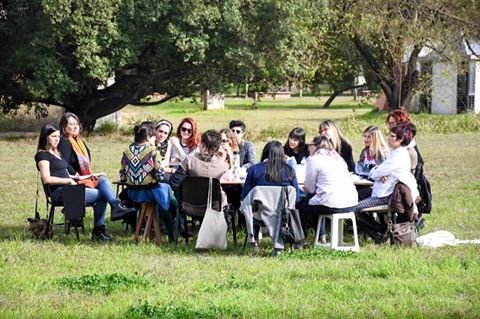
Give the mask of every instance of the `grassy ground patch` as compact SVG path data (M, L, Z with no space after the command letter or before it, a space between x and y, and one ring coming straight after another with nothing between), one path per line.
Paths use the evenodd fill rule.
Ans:
M168 244L165 236L161 247L143 243L136 244L118 222L107 222L107 227L116 238L114 243L107 245L91 243L90 236L93 222L91 209L87 210L86 231L77 242L75 235L64 236L62 228L55 228L54 240L48 241L34 241L26 229L26 218L33 215L37 177L33 159L37 140L33 138L0 140L0 173L3 181L0 185L0 312L1 318L99 318L121 317L136 318L321 318L393 317L420 318L478 317L480 313L480 246L467 245L434 249L407 249L374 245L362 240L360 254L333 252L310 248L294 253L286 253L278 258L269 257L271 242L267 237L262 241L260 256L252 258L239 247L233 247L231 236L227 251L201 253L194 250L194 242L177 246ZM434 204L432 214L426 217L426 226L422 233L443 229L451 231L460 239L480 238L478 211L480 204L480 135L477 117L465 117L469 128L457 133L447 130L436 133L434 127L425 135L420 128L417 139L433 188ZM361 132L369 121L383 126L383 115L371 114L369 109L347 110L298 109L294 107L275 110L270 108L247 111L236 109L207 113L166 113L164 109L132 108L132 118L158 118L163 115L176 123L184 115L191 115L198 119L202 129L223 127L234 117L245 119L258 151L269 138L286 140L286 134L293 126L305 124L311 136L318 127L319 121L327 117L338 119L353 144L356 158L361 148ZM95 135L88 140L94 159L94 170L106 172L113 181L117 177L121 152L131 140L131 136L114 134L105 136ZM436 116L415 115L422 129L437 120ZM438 117L449 126L457 117ZM42 214L46 214L42 192L40 206ZM313 236L310 232L308 242L312 248ZM238 237L241 243L245 235L242 231Z

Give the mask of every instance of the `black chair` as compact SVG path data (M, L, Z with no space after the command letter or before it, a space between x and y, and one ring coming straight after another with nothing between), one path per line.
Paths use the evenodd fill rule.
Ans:
M63 207L64 221L65 234L70 234L70 227L74 227L75 233L78 241L79 237L78 226L84 232L84 220L86 206L85 199L85 185L68 185L62 186L63 190L63 200L59 201L55 201L52 199L50 186L47 184L43 184L44 188L48 214L48 222L46 230L46 234L50 233L48 228L53 227L55 213L55 209L59 207Z
M207 207L209 183L209 177L194 177L188 176L181 183L178 194L179 198L178 202L180 207L177 211L176 226L176 232L175 239L177 240L180 233L180 222L183 217L184 227L184 237L186 242L188 243L188 222L187 217L191 217L192 229L195 220L202 220ZM233 235L234 245L237 244L235 217L235 210L228 206L224 207L221 207L222 199L221 185L219 180L214 178L212 181L212 208L218 211L223 210L227 223L231 223Z

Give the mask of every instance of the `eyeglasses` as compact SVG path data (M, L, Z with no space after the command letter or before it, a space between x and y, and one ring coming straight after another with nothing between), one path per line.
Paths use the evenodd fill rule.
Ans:
M236 129L232 129L232 132L236 134L240 134L243 133L242 130Z
M185 127L181 127L181 131L183 132L192 133L192 129L187 128Z

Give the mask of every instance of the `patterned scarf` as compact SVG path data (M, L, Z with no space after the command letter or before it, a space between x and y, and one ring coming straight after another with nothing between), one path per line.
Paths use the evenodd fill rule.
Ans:
M91 169L90 171L91 165L90 160L87 149L81 137L77 137L69 136L68 139L77 157L79 163L80 171L80 175L90 175L91 173Z

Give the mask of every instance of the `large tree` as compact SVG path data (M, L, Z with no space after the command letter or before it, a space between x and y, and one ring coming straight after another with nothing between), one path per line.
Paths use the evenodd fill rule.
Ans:
M336 2L333 6L340 18L340 24L364 60L364 66L374 73L377 81L387 98L390 108L396 108L409 105L418 83L417 61L422 48L430 48L437 51L439 56L454 62L457 48L461 40L470 39L474 36L478 37L479 26L478 17L479 8L478 0L392 0L388 1L378 0L345 0Z
M308 20L302 5L324 1L226 0L209 1L205 0L139 0L0 0L0 106L4 112L17 110L20 105L30 105L40 112L48 105L59 105L80 116L87 130L92 128L96 119L136 102L152 92L165 93L166 99L204 89L220 90L224 84L237 80L251 78L273 82L286 74L295 54L306 50L307 44L301 41L303 34L298 22ZM109 78L115 81L107 85Z

